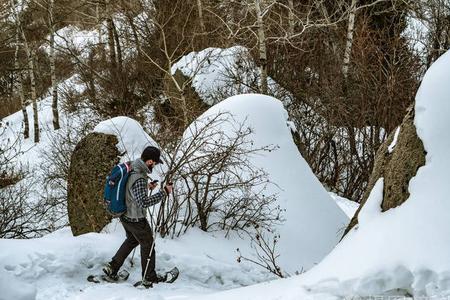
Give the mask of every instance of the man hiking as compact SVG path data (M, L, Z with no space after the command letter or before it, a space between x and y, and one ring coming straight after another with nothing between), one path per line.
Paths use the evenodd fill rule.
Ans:
M118 272L127 257L136 246L140 245L142 274L142 285L146 287L151 287L153 283L164 281L166 279L156 274L155 267L155 260L154 239L151 228L146 218L146 209L158 203L165 197L171 193L173 188L170 182L160 191L148 197L148 190L154 190L157 186L157 182L154 181L148 184L148 174L151 173L155 165L162 163L160 156L160 150L152 146L147 146L143 151L141 157L131 162L131 167L132 171L126 184L126 190L125 199L127 211L119 218L126 232L126 238L110 262L105 265L103 271L106 275L106 280L114 282L119 279Z

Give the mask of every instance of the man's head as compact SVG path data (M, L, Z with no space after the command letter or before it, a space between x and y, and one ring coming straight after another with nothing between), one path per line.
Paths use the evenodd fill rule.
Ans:
M159 149L153 146L147 146L143 151L141 155L141 158L150 170L157 164L161 164L163 163L160 157L161 154Z

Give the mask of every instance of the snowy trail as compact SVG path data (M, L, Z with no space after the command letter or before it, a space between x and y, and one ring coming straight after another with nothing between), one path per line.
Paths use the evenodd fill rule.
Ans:
M179 239L157 239L157 270L161 272L177 265L180 270L180 276L175 284L160 284L149 290L136 289L131 285L140 279L140 254L137 250L134 259L135 267L130 267L128 259L125 266L131 273L127 282L115 284L103 283L97 284L86 281L87 275L101 273L102 264L109 260L123 241L124 233L122 227L112 223L109 227L112 233L90 233L77 237L73 237L68 227L42 238L27 240L0 240L0 246L3 250L0 256L0 274L17 279L10 283L5 282L11 290L36 289L36 299L148 299L148 294L152 295L152 299L183 299L253 284L269 280L274 277L263 270L251 265L237 263L235 249L239 247L245 249L248 245L247 241L236 238L224 239L219 233L215 236L194 229Z

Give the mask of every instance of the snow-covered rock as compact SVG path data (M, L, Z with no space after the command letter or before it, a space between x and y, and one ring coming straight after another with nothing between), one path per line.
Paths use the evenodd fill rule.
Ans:
M55 46L54 46L56 50L63 49L72 49L79 52L82 57L87 57L88 53L89 46L96 45L100 42L98 31L94 30L81 30L75 26L70 25L65 27L64 27L55 32ZM44 50L48 53L50 52L50 45L46 44L42 46Z
M198 52L192 52L184 56L173 65L171 71L174 75L177 70L180 70L184 75L192 80L192 86L203 101L210 105L216 104L226 97L236 95L255 92L256 86L260 80L259 70L257 64L252 60L251 55L248 49L242 46L234 46L229 48L207 48ZM279 99L286 103L290 101L290 94L269 76L268 83L269 94L274 95Z
M158 147L158 144L148 135L137 121L128 117L121 116L106 120L101 122L94 128L94 132L102 133L116 136L118 141L117 148L120 154L124 154L121 161L129 161L140 157L144 148L148 146L154 146Z
M426 153L426 164L418 170L416 175L409 183L410 197L400 206L379 214L355 228L349 234L324 261L309 273L305 282L320 289L319 281L330 287L330 281L325 280L334 278L333 289L347 295L371 295L388 293L391 289L402 289L415 296L446 296L450 294L450 261L447 256L450 251L450 220L447 215L450 210L449 189L450 176L448 171L450 167L448 152L450 141L447 134L450 130L450 85L445 81L450 75L450 52L448 52L431 66L424 78L416 96L415 115L414 123L419 137L423 142Z

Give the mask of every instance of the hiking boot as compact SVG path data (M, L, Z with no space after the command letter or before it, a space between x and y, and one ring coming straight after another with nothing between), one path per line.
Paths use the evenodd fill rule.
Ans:
M143 279L141 283L142 285L143 286L147 288L152 288L154 283L155 284L156 284L160 282L165 282L167 278L167 276L165 275L156 274L154 271L154 276L151 277L146 279Z
M160 275L162 274L157 274L157 282L164 282L168 281L168 274Z
M145 289L152 288L153 288L153 284L154 282L149 280L143 279L141 283L143 287L147 288Z
M117 270L114 270L111 265L111 263L107 263L102 269L102 270L106 276L105 275L104 279L111 282L115 282L118 281L119 277L117 273Z

